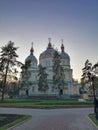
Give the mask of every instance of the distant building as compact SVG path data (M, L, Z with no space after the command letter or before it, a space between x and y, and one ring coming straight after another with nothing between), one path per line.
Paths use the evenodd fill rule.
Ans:
M22 70L20 81L20 96L25 96L27 95L32 97L37 96L58 96L60 95L64 97L70 97L72 95L79 95L79 86L78 82L74 82L73 77L72 75L73 71L71 68L70 63L70 57L65 51L63 43L62 42L60 55L61 57L61 64L63 68L64 74L64 86L58 90L54 85L53 82L53 61L54 51L55 51L50 41L50 39L48 45L48 46L46 50L41 53L39 57L39 64L40 64L44 67L46 67L46 73L48 74L47 79L48 87L47 91L44 92L39 90L38 87L39 78L38 75L38 62L36 58L33 53L34 53L33 44L30 51L30 55L25 59L25 62L30 61L31 61L30 67L27 70L26 74L23 73L24 70Z

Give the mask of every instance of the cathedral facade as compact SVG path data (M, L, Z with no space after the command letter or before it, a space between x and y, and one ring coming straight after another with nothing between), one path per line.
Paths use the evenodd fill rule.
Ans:
M27 69L25 73L24 74L24 70L22 70L20 81L20 96L27 96L31 97L42 96L54 96L56 97L60 95L61 96L66 97L70 97L71 95L75 95L75 94L79 95L79 86L78 82L76 83L73 79L73 70L71 68L70 61L70 57L65 51L63 43L61 45L61 51L59 52L61 59L61 65L63 69L64 77L64 84L62 88L61 86L58 90L57 86L56 88L53 82L53 77L54 73L53 72L53 59L55 50L52 45L50 41L50 39L46 50L41 53L39 57L39 64L44 67L46 68L47 78L48 89L45 91L40 91L39 89L38 82L39 84L39 79L38 72L39 74L38 63L37 59L34 55L34 51L33 46L31 47L30 54L25 60L25 63L29 61L30 61L30 65Z

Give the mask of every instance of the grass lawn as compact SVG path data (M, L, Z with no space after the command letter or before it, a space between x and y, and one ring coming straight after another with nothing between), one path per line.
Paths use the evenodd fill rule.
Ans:
M1 115L0 116L0 121L3 121L6 117L7 116Z
M97 127L98 125L98 120L96 120L95 115L96 114L90 114L89 117L94 123L94 125L95 123Z
M78 99L35 99L31 98L33 99L5 99L4 101L0 101L0 106L3 107L15 107L30 108L72 108L87 107L92 107L93 105L93 101L90 100L85 102L79 102Z
M30 118L32 116L28 115L23 115L9 114L0 114L0 130L6 130L11 127L16 125L17 124L22 122Z

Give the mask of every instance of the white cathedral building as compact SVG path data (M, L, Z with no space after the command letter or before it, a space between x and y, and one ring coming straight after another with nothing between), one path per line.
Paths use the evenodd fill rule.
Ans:
M38 67L38 63L37 59L34 55L34 53L33 44L30 50L30 54L25 60L25 64L27 61L31 61L29 68L27 70L26 74L23 73L23 69L22 71L20 81L20 90L19 95L22 96L27 96L32 97L41 96L58 97L56 96L62 95L64 97L70 97L72 95L79 95L79 90L80 84L79 86L78 82L73 80L73 70L71 68L70 61L70 57L65 51L63 42L61 45L61 51L59 52L61 57L61 66L63 67L64 75L64 86L59 89L56 88L53 83L53 58L55 50L52 45L50 41L50 39L46 50L41 53L39 57L39 64L46 68L46 73L48 74L47 78L48 88L46 91L40 91L38 85L39 80L38 71L39 73Z

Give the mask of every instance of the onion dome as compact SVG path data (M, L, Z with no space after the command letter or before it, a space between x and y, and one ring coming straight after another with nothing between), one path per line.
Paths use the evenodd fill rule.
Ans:
M62 62L64 62L61 64L65 65L69 65L70 67L70 57L64 50L64 46L62 42L61 49L61 54L60 52Z
M62 43L61 48L61 55L60 53L61 57L62 58L69 58L70 59L69 55L64 51L64 45Z
M30 55L26 58L25 63L27 61L31 61L31 63L35 63L37 66L37 60L33 53L34 53L33 44L32 42L32 46L30 50Z
M54 50L52 46L50 41L51 39L49 37L49 41L48 46L46 50L40 54L39 60L49 58L53 58L54 52Z

